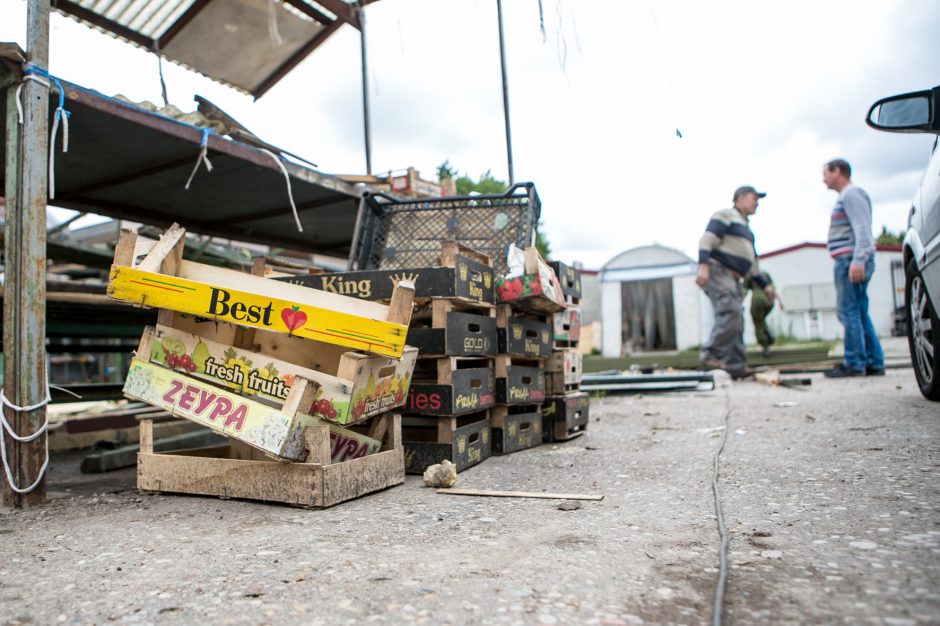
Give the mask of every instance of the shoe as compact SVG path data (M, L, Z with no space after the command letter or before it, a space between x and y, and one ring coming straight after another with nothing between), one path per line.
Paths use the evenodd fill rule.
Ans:
M702 361L699 369L704 371L719 370L723 370L727 371L727 367L724 363L717 359L707 359Z
M769 358L771 353L769 346L764 346L761 352L763 358Z
M865 370L853 370L847 367L843 363L830 370L824 372L824 375L829 378L837 378L850 377L865 376Z
M866 376L885 376L885 368L876 368L866 367L865 372Z

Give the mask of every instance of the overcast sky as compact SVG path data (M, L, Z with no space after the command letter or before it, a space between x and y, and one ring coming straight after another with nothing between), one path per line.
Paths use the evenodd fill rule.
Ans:
M544 36L540 26L538 0L504 0L515 179L535 182L543 204L543 228L556 258L598 268L625 249L656 242L679 249L695 258L698 239L712 212L730 205L732 190L746 183L768 192L752 222L759 253L805 241L824 241L834 195L821 182L822 163L839 155L854 164L854 178L873 198L875 228L901 229L932 145L932 136L879 133L863 122L870 104L879 97L940 85L940 3L914 0L767 1L543 0ZM508 179L505 144L495 0L381 0L366 9L370 67L374 172L416 166L429 179L443 160L474 178L489 168L498 179ZM194 110L193 94L208 97L265 140L311 159L326 173L364 173L359 34L345 26L258 102L170 63L164 65L170 101L185 111ZM106 94L161 102L155 57L54 14L52 22L51 73ZM25 1L0 0L0 41L25 42Z

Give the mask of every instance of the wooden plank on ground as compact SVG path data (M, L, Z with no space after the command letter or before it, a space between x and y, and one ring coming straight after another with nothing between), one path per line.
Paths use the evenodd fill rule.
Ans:
M500 491L469 489L450 488L448 489L438 489L437 493L452 495L477 496L490 497L512 497L573 500L587 500L596 501L603 500L605 496L596 494L569 494L542 492Z

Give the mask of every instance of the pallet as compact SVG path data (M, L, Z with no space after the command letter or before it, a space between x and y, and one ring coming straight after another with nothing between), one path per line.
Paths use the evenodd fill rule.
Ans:
M546 396L544 372L541 367L543 361L531 359L522 359L508 355L498 355L495 359L495 392L496 402L502 404L528 404L541 402Z
M492 453L498 455L507 454L541 445L543 438L543 421L540 404L533 405L502 405L494 407L490 410L492 438Z
M548 358L551 354L552 348L551 327L549 323L549 315L545 314L530 315L522 314L516 315L510 305L503 304L496 307L496 326L498 353L529 358Z
M224 322L306 338L393 358L401 358L412 311L414 285L404 280L396 287L389 305L363 301L283 283L235 271L181 260L186 231L175 224L148 250L146 244L138 250L136 233L122 229L109 277L108 294L111 298L140 306L167 309Z
M423 474L428 466L448 460L456 465L456 471L460 472L489 458L492 452L492 437L489 410L483 410L464 416L418 417L405 415L402 433L405 452L405 472L411 474Z
M585 392L571 392L564 395L548 398L541 406L543 439L545 442L564 441L580 436L586 431L589 421L590 395Z
M434 359L419 359L417 365L405 406L407 412L428 415L460 415L488 408L496 403L495 392L495 376L492 360L487 358L443 357Z
M329 462L330 440L323 438L321 432L304 433L313 452L303 463L286 463L259 459L256 452L235 442L225 446L167 454L154 452L151 421L141 421L141 441L137 467L137 483L139 491L154 493L176 493L277 502L309 508L325 508L403 483L405 476L400 417L396 414L375 418L385 424L384 433L372 431L382 442L380 452L337 463Z
M442 299L434 299L419 307L411 322L407 337L407 344L419 348L422 357L433 356L494 356L497 352L496 319L492 318L493 311L492 307L481 308L470 304Z
M411 281L415 287L415 298L419 301L431 298L452 298L470 303L483 303L492 304L494 300L494 275L491 262L489 258L455 242L444 241L438 267L408 268L389 270L372 270L310 274L285 274L271 277L277 280L340 295L371 301L387 301L391 299L395 286L402 280Z

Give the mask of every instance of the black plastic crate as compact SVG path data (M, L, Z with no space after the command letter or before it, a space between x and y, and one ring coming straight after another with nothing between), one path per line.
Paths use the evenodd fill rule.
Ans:
M533 245L540 212L540 201L533 183L517 183L504 194L492 195L458 196L424 199L402 199L383 193L366 194L361 205L349 261L349 270L380 270L434 266L438 264L442 240L453 240L491 257L496 275L507 274L506 252L510 243L524 249Z

